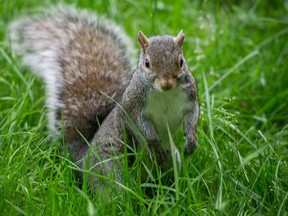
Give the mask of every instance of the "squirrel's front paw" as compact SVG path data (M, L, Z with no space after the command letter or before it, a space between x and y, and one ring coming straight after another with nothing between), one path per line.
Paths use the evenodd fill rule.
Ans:
M192 154L197 146L198 141L197 139L191 140L193 139L187 139L184 146L184 153L185 155L189 155Z

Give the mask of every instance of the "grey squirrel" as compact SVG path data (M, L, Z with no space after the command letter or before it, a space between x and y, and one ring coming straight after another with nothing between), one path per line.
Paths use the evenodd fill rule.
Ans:
M133 59L134 52L130 40L121 28L106 19L97 16L84 11L65 6L48 10L48 14L24 19L12 23L10 28L12 44L15 52L23 56L23 64L31 67L35 72L43 77L46 84L47 100L47 105L49 109L49 120L51 128L61 136L62 124L64 128L64 139L68 149L75 161L80 161L80 167L104 175L111 170L117 180L121 181L121 169L118 157L124 153L124 144L131 145L135 142L138 151L142 150L147 153L146 162L151 164L147 167L153 169L155 161L163 172L173 167L172 162L173 155L181 166L178 148L171 141L170 135L174 136L183 123L185 128L185 138L184 153L188 155L192 153L197 144L197 132L199 113L198 91L196 83L188 68L182 51L182 47L185 36L182 30L176 37L168 36L158 36L147 38L142 32L138 32L138 41L141 47L141 51L138 66ZM99 179L91 174L88 179L91 187L98 188Z

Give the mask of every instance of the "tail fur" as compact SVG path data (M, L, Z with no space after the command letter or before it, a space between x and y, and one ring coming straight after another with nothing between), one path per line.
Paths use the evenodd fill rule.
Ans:
M46 86L47 103L49 124L52 129L60 134L61 130L61 125L64 123L66 141L71 143L76 143L76 147L84 144L80 139L79 131L90 141L97 129L97 117L101 122L107 116L114 106L113 102L101 94L102 91L117 100L121 100L122 94L129 82L135 63L133 46L129 38L120 27L103 17L91 13L85 10L78 10L70 6L59 6L48 9L42 10L40 15L20 19L10 24L10 35L13 49L15 53L21 55L23 65L30 67L34 73L43 78ZM75 157L76 153L75 144L71 145L71 152ZM64 115L64 122L60 118Z

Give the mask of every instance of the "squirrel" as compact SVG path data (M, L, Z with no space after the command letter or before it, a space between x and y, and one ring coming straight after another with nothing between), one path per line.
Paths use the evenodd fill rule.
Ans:
M75 160L79 162L82 169L88 168L90 171L104 175L111 171L117 181L121 181L121 168L118 156L122 155L126 144L131 145L136 144L137 151L143 151L147 153L144 161L150 163L148 169L153 169L156 162L161 170L165 171L173 167L173 156L181 167L179 150L171 140L184 122L185 136L184 155L191 155L198 143L197 133L199 114L198 89L194 78L186 63L182 49L185 36L182 29L176 37L167 35L148 38L140 31L138 35L138 42L141 48L138 66L134 61L133 50L130 40L121 28L106 19L98 17L87 12L65 7L51 10L50 14L18 21L11 24L12 44L15 48L15 52L23 55L23 64L29 66L43 77L46 84L47 100L49 111L49 122L53 130L61 134L61 126L64 126L64 139L69 152ZM101 180L94 175L90 175L87 180L92 187L98 188ZM107 183L101 182L100 188Z
M137 148L146 150L148 158L144 159L148 163L148 167L152 169L155 161L163 172L173 167L173 163L172 159L174 154L180 168L181 162L179 152L176 146L171 143L170 134L173 138L184 121L186 142L184 146L184 154L188 155L192 154L198 142L197 135L199 112L198 89L194 78L189 70L182 51L183 42L185 37L182 30L176 37L166 35L148 38L140 31L138 34L138 41L141 47L139 62L128 86L125 91L119 104L111 112L102 123L91 143L91 145L105 162L105 166L97 166L96 170L105 173L105 170L120 169L119 165L115 167L114 162L108 160L111 156L123 153L123 140L125 139L127 143L132 143L136 139ZM99 159L91 156L89 167L100 163ZM98 185L98 179L90 179L93 185ZM83 167L87 166L84 159ZM120 179L119 174L115 178ZM115 173L121 173L119 170ZM143 174L144 179L147 176Z

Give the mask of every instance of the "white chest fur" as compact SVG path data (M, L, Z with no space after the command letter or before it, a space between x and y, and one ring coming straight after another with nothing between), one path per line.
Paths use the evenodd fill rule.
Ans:
M169 135L167 125L171 133L172 137L176 134L182 123L184 118L185 111L190 108L191 108L192 104L188 100L187 96L180 87L176 87L168 91L161 92L157 90L153 90L149 92L148 99L144 112L144 115L152 121L155 131L160 139L163 146L166 149L170 148Z

